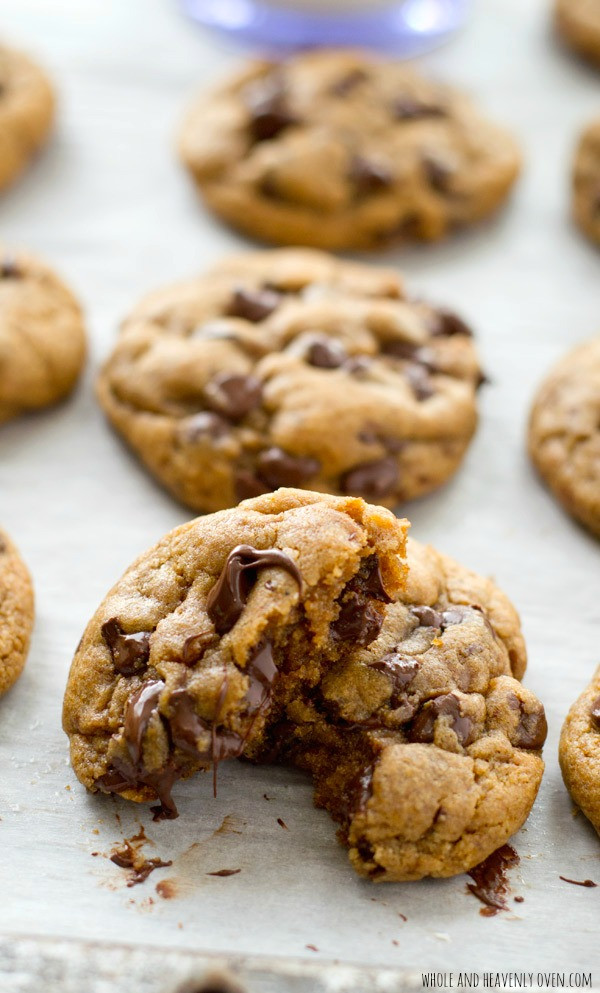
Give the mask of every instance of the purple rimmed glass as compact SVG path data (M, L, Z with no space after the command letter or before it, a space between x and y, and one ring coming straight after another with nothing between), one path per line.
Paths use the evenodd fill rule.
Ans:
M222 31L242 43L265 49L293 49L317 46L330 47L367 47L386 51L402 57L413 57L446 41L463 24L470 0L371 0L365 3L358 0L260 0L179 0L188 14L202 24Z

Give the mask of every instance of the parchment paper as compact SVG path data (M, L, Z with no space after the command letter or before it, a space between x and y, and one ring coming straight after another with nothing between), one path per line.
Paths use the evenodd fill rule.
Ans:
M491 384L482 392L480 430L461 471L444 490L405 508L417 536L498 580L520 608L531 657L526 682L545 702L550 725L546 776L533 814L515 842L522 863L512 874L513 892L526 898L510 913L484 919L463 878L379 887L355 878L328 815L313 808L309 781L295 772L233 763L221 767L216 801L207 776L176 788L180 820L154 826L146 809L86 794L70 770L59 714L71 654L90 615L129 561L189 515L154 484L109 431L94 401L91 386L95 367L111 346L119 320L143 292L191 273L248 244L206 214L173 156L172 138L188 98L236 62L239 54L187 22L169 0L0 0L0 25L3 37L35 53L51 70L62 96L57 137L32 171L0 201L0 236L42 254L62 272L85 303L92 346L86 380L72 401L52 412L13 423L0 430L0 520L19 544L36 580L37 622L29 664L19 685L0 704L0 932L106 940L192 950L339 960L422 971L430 969L575 971L599 966L600 890L569 886L558 875L600 881L600 841L581 815L575 818L557 766L557 737L565 712L600 660L600 546L562 513L535 479L524 453L525 422L533 389L552 362L576 342L600 331L600 255L571 228L567 208L567 178L576 131L600 106L600 76L557 47L548 30L546 0L479 0L468 28L454 43L425 60L431 72L469 88L490 112L513 127L522 141L527 166L512 202L497 220L438 247L389 252L379 260L403 268L411 290L458 309L475 326ZM145 852L175 861L135 888L126 888L124 872L103 856L142 822L154 843ZM161 899L154 884L174 879L175 898ZM228 879L205 874L221 868L242 869Z

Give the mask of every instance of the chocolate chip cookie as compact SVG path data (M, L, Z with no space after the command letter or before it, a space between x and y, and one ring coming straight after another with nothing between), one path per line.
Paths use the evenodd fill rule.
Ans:
M25 168L46 140L53 122L55 101L51 85L45 73L24 54L0 45L0 189L9 185Z
M591 683L572 706L563 725L559 747L559 759L564 781L573 799L600 834L600 668L598 668Z
M98 379L99 400L112 423L155 476L179 499L198 511L213 511L234 505L240 500L286 485L361 496L390 507L434 489L452 476L462 458L477 424L475 394L482 377L469 327L455 314L407 298L396 272L342 261L315 251L286 249L239 256L222 262L211 273L148 296L125 322L115 348Z
M12 252L0 246L0 423L23 413L56 403L73 389L85 360L86 343L81 308L71 292L52 270L33 256Z
M572 210L574 219L582 231L593 241L600 244L600 118L591 123L582 133L576 152L573 169L573 187Z
M569 513L596 535L600 537L600 338L595 338L579 346L562 358L544 381L537 394L531 414L529 429L529 449L530 455L541 476Z
M6 534L0 530L0 697L16 682L24 667L28 651L34 616L33 591L28 571L14 545Z
M555 22L557 30L562 39L579 54L593 62L600 64L600 0L556 0L555 11Z
M234 227L256 238L281 244L301 244L334 250L376 248L394 240L438 240L454 229L468 225L492 213L506 197L520 170L520 153L511 135L485 119L466 96L414 74L405 64L372 60L358 52L321 51L301 54L285 63L254 62L194 104L182 128L178 151L209 207Z
M157 800L156 817L177 815L170 790L177 779L234 757L292 764L313 773L316 801L334 816L356 872L373 879L390 881L456 874L473 866L505 841L526 819L540 784L546 724L542 704L518 682L526 666L525 650L515 609L495 586L434 551L413 542L404 561L405 522L360 500L287 489L246 501L237 508L192 521L169 534L125 573L90 621L74 660L65 696L64 721L76 774L90 790L117 793L135 801Z

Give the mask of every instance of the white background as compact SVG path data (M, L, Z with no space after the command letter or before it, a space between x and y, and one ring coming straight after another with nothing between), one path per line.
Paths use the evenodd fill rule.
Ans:
M60 123L52 145L26 177L0 200L0 236L40 253L66 277L85 304L92 348L87 374L76 396L60 409L2 427L0 434L0 520L18 542L35 578L38 617L29 663L21 682L0 704L0 931L147 942L157 945L343 959L413 968L572 970L599 966L600 891L569 886L558 875L600 880L599 840L581 815L575 819L557 767L557 739L562 718L600 660L600 547L559 511L534 477L524 452L525 419L535 386L552 362L576 342L600 331L599 254L569 225L567 175L576 131L600 106L600 76L557 48L549 32L546 0L480 0L468 29L454 43L425 60L432 71L469 88L490 112L513 127L523 145L527 166L509 208L493 223L441 246L389 253L381 260L403 268L411 290L458 309L476 328L491 385L481 393L481 427L464 466L445 490L405 508L417 537L496 577L520 609L531 655L527 682L546 704L550 724L546 776L533 814L515 842L522 859L512 883L525 900L510 913L486 920L465 888L466 878L377 887L355 878L327 815L312 808L309 783L293 772L232 764L221 768L219 799L213 800L207 776L177 788L180 820L153 826L145 809L86 795L69 769L59 710L69 663L83 627L109 586L136 555L188 515L153 483L110 433L93 399L91 384L99 361L111 347L120 318L144 291L199 270L245 243L207 216L173 155L173 136L188 98L237 61L237 53L189 24L170 0L0 0L0 30L5 38L35 53L50 69L60 92ZM144 886L126 889L122 871L99 855L136 828L140 817L163 858L175 858L174 868L155 873ZM179 878L179 897L161 901L153 887L161 877ZM211 835L226 815L234 815L240 834ZM205 875L223 867L243 869L226 880Z

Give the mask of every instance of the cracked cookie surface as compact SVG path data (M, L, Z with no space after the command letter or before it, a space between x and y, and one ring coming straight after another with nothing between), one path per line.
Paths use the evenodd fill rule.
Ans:
M390 507L423 494L444 483L459 466L476 426L476 390L483 379L469 327L454 314L407 298L397 274L301 249L286 249L241 255L224 261L208 274L149 295L126 320L97 384L100 403L115 427L156 477L179 499L198 511L214 511L281 486L299 486L336 494L351 493Z
M403 64L372 60L354 51L323 51L302 54L284 63L252 62L230 80L194 103L180 135L179 152L209 207L236 228L262 240L337 250L355 248L372 249L394 240L436 240L493 212L505 199L520 169L520 155L514 139L484 118L465 95L416 75Z
M590 123L582 133L576 152L573 169L573 189L572 206L573 216L580 229L593 241L600 244L600 118Z
M73 389L85 360L86 345L81 308L71 292L49 267L33 256L20 252L13 252L0 245L0 423L27 411L32 411L55 403L62 399Z
M561 359L544 381L536 396L531 415L529 429L529 449L532 460L543 478L556 497L569 513L596 535L600 537L600 336L580 345Z
M567 44L584 57L600 65L600 0L557 0L555 8L555 22L558 33Z
M596 671L593 679L570 709L562 729L559 747L559 759L564 782L573 799L600 834L600 666Z
M12 183L25 168L46 140L53 122L55 101L51 84L43 71L24 54L0 45L0 190Z
M340 826L339 835L357 872L378 881L453 875L481 861L523 824L535 799L543 768L540 753L547 729L542 705L519 681L527 663L517 612L492 582L475 575L433 550L411 542L404 562L405 522L363 501L287 489L179 527L137 560L111 591L88 626L74 660L65 696L64 717L75 773L90 790L118 793L137 801L159 799L156 816L175 816L171 788L175 780L240 755L253 762L289 762L313 773L316 803L326 807Z
M14 545L6 533L0 530L0 696L10 689L22 672L26 661L33 624L34 614L33 591L28 571Z

